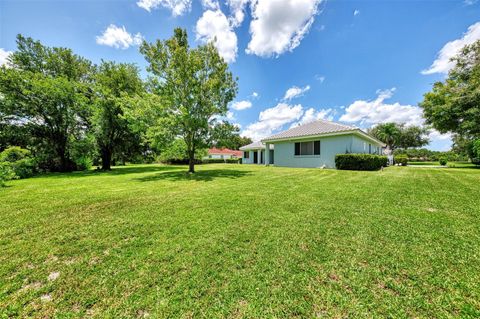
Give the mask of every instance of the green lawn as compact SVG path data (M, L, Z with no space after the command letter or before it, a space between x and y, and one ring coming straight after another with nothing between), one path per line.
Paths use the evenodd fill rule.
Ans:
M377 172L363 172L212 164L199 167L195 176L185 175L186 167L152 165L120 167L108 173L96 172L46 175L30 179L9 182L9 187L0 190L0 317L57 317L61 318L90 317L193 317L216 318L302 317L479 318L480 311L480 170L464 168L449 169L393 167Z
M479 167L469 162L460 161L458 162L447 162L447 167L454 168L479 168ZM437 161L428 161L416 162L412 161L414 162L408 162L408 165L413 166L441 166L439 162Z

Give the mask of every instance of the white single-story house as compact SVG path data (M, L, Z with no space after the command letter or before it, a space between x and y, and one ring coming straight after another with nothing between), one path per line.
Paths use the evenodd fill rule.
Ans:
M323 167L328 168L335 168L335 155L350 153L381 154L385 144L358 128L324 120L318 120L313 122L301 125L273 135L262 140L239 148L243 153L242 163L251 164L273 164L276 166L317 168ZM270 152L264 152L267 148Z

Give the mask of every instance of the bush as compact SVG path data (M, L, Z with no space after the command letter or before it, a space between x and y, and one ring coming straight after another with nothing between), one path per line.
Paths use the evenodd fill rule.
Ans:
M30 157L30 151L22 148L18 146L10 146L0 153L0 162L14 162Z
M382 168L382 167L386 167L389 159L385 156L366 154L337 154L335 157L336 168L342 170L369 170L367 171L378 170Z
M0 153L0 162L4 168L2 169L6 170L6 167L9 167L8 170L12 171L16 178L27 178L33 176L37 170L36 164L33 158L30 157L30 151L17 146L11 146Z
M441 157L439 160L440 165L444 166L447 165L447 159L445 157Z
M83 171L91 169L93 164L93 160L90 158L86 156L78 158L75 160L76 164L77 170L81 170Z
M396 155L398 156L394 156L394 161L395 163L400 165L402 166L406 166L408 161L408 157L405 155Z
M6 181L17 178L9 162L0 162L0 187L2 187L5 185L5 181Z

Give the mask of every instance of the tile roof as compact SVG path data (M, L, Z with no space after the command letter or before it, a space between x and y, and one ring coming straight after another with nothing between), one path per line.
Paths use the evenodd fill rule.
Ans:
M240 147L240 150L260 149L265 149L265 144L260 141L258 141L247 145ZM273 145L270 145L270 149L273 149Z
M215 147L208 150L208 154L213 155L213 154L218 155L232 155L237 157L241 157L243 154L243 152L238 150L232 150L225 148L220 148L222 149L216 148Z
M349 131L358 130L358 128L351 126L341 124L324 120L316 120L316 121L301 125L298 126L268 137L261 141L267 141L281 139L294 138L299 137L325 134L341 132Z

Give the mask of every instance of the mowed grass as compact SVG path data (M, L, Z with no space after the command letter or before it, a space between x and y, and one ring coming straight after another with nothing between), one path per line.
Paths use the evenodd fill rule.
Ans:
M365 172L212 164L197 167L198 173L192 176L186 174L186 167L153 165L118 167L111 172L94 172L48 175L10 182L8 187L0 190L0 317L56 317L63 318L92 317L129 318L133 317L274 318L308 317L475 318L480 316L480 170L460 168L447 169L395 167L376 172Z

